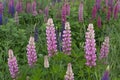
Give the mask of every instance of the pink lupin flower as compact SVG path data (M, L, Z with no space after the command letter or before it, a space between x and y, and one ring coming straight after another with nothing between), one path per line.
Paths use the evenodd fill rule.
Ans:
M94 6L92 10L92 19L96 18L97 13L97 9L95 5Z
M96 53L95 55L96 50L95 45L96 45L95 41L94 37L95 39L95 32L94 34L93 24L89 24L86 34L85 39L86 37L85 48L85 54L86 52L85 56L86 60L87 60L86 65L92 67L92 66L96 66Z
M28 63L30 67L33 67L37 60L37 56L35 46L34 37L30 37L29 42L29 44L27 46L27 55Z
M107 57L109 52L109 37L105 37L105 39L101 47L99 59L102 59Z
M72 64L70 63L68 63L67 69L65 77L65 80L74 80L74 74L72 70Z
M16 10L18 13L22 12L22 0L18 0L18 1L16 5Z
M97 23L98 27L101 27L102 23L101 25L101 18L102 17L98 16Z
M107 20L110 20L111 15L111 11L109 7L107 13Z
M26 11L27 13L31 13L32 9L31 8L31 2L27 1L26 6Z
M57 51L57 44L55 43L57 43L55 30L52 18L49 18L47 23L46 30L46 34L47 38L46 36L47 41L47 45L48 55L51 56L55 55Z
M119 8L118 7L118 3L116 3L114 7L113 13L114 19L117 19L118 17Z
M38 14L36 10L36 6L37 4L35 0L32 2L32 12L33 16L36 16Z
M71 53L71 33L70 26L69 22L66 22L65 25L65 31L64 29L63 33L62 37L63 35L62 42L62 49L64 53L70 55Z
M18 66L16 58L13 54L13 51L10 49L9 48L8 55L9 55L8 62L9 70L12 78L15 79L17 77L18 71Z
M79 17L79 22L82 22L83 20L83 2L81 2L79 6L79 15L78 13Z

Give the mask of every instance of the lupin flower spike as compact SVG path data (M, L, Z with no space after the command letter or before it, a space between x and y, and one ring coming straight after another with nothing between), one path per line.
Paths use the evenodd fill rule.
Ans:
M118 3L116 3L114 7L113 13L114 19L117 19L118 17L119 8L118 7Z
M56 54L57 52L57 44L55 43L57 43L55 30L52 18L49 18L47 23L46 30L46 34L47 38L46 36L47 42L47 44L48 56L52 56Z
M27 46L27 55L28 63L30 67L33 67L37 60L37 56L36 52L35 47L34 37L30 37L29 42L29 44Z
M96 53L95 55L96 50L95 45L96 45L95 41L94 37L95 39L94 27L93 29L93 24L89 24L86 34L85 39L86 37L85 48L85 54L86 52L85 56L86 60L87 60L86 65L90 67L96 66Z
M111 11L109 7L107 13L107 20L110 20L111 15Z
M97 13L97 9L95 5L94 4L92 11L92 19L96 18Z
M109 80L109 74L110 68L109 70L109 65L108 65L105 72L104 73L104 74L101 80Z
M3 4L4 3L0 2L0 25L4 24L3 23Z
M102 17L98 16L97 23L98 27L100 28L102 24L101 23L101 18Z
M98 11L101 7L101 0L96 0L96 5Z
M79 22L82 22L83 20L83 2L81 2L79 6Z
M71 33L70 26L69 22L66 22L65 25L65 30L63 31L62 40L62 49L64 53L70 55L71 53Z
M33 16L36 16L38 14L36 8L37 4L35 0L32 2L32 12Z
M16 10L18 13L22 12L22 0L18 0L18 1L16 5Z
M65 80L74 80L74 74L72 70L72 64L70 63L68 63L67 69L65 77Z
M27 13L31 13L32 11L31 6L31 2L28 1L26 4L26 11Z
M15 12L14 0L9 0L8 7L9 11L8 11L13 17Z
M102 59L107 57L109 52L109 37L105 37L105 39L101 47L99 59Z
M14 55L12 50L10 49L9 48L8 55L9 55L8 62L9 70L12 78L15 79L17 77L18 71L18 66L16 58Z
M44 66L45 68L49 68L49 64L48 57L47 55L45 56L44 57Z

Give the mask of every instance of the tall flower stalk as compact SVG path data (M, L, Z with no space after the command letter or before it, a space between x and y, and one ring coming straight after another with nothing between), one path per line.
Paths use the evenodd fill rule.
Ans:
M79 6L79 15L78 13L79 18L79 22L82 22L83 20L83 11L84 5L83 7L83 2L81 2Z
M29 44L27 46L27 57L29 66L32 67L34 66L37 60L37 56L35 46L34 37L30 37L29 42Z
M111 15L111 11L109 7L107 13L107 20L110 20Z
M114 7L113 13L114 19L117 19L118 17L119 8L118 7L118 3L116 3Z
M101 47L99 59L102 59L107 57L109 52L109 37L105 37L105 39Z
M22 12L22 0L18 0L18 1L16 5L16 10L18 13Z
M1 1L0 3L0 25L4 24L3 23L3 5Z
M55 55L57 52L57 44L56 46L57 43L55 30L52 18L49 18L47 23L46 30L46 34L47 38L46 36L47 41L47 45L48 55L51 56Z
M97 23L98 27L101 27L102 26L101 21L102 21L100 16L98 16Z
M96 18L97 13L97 9L95 5L94 4L92 11L92 19Z
M33 16L36 16L38 14L36 8L37 5L36 0L34 0L32 3L32 12Z
M63 36L62 41L62 49L64 53L70 55L71 53L71 33L70 26L69 22L66 22L65 25L65 30L63 32L62 38Z
M101 7L101 0L96 0L96 5L98 11Z
M110 69L109 71L109 66L107 66L106 71L105 71L101 80L111 80L109 79L109 75Z
M9 48L8 55L9 55L8 62L9 70L12 78L15 79L17 77L18 71L18 66L16 58L14 55L12 50L10 49Z
M8 11L13 17L15 13L15 11L14 0L9 0L8 7Z
M86 65L90 67L96 66L96 53L95 55L96 50L95 45L96 45L95 41L94 37L95 39L94 27L93 29L93 24L89 24L86 34L85 39L86 37L85 48L85 54L86 52L85 56L86 60L87 60Z
M68 63L67 69L65 77L65 80L74 80L74 74L72 70L72 64L70 63Z
M26 6L26 11L27 13L31 13L32 11L31 6L31 2L29 1L27 1Z

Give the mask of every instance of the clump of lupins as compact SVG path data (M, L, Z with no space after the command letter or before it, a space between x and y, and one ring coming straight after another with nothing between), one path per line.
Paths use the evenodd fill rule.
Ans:
M13 17L15 12L14 0L9 0L8 7L9 10L8 11Z
M92 66L96 66L96 53L95 55L96 50L95 45L96 45L95 41L94 37L95 39L94 27L93 29L93 24L89 24L86 34L85 39L86 37L85 48L85 54L86 52L85 56L86 60L87 60L86 65L92 67Z
M94 4L92 11L92 19L96 18L97 13L97 9L95 5Z
M19 24L19 19L18 12L16 11L14 19L16 24Z
M97 23L98 27L101 27L102 23L101 25L101 18L102 17L98 16Z
M48 55L51 56L55 55L57 51L57 47L56 43L57 43L55 30L52 18L49 18L47 23L46 30L46 34L47 38L46 36L47 41L47 45Z
M83 7L83 2L81 2L79 6L79 15L78 13L79 18L79 22L82 22L83 20L83 11L84 5Z
M119 8L118 7L118 3L116 3L114 7L113 14L114 18L117 19L118 17Z
M38 14L36 8L37 5L36 0L34 0L32 3L32 12L33 16L36 16Z
M66 22L65 25L65 30L63 32L62 38L63 36L62 41L62 49L64 53L70 55L71 53L71 33L70 26L69 22Z
M68 63L67 69L65 77L65 80L74 80L74 74L72 70L72 64L70 63Z
M45 68L49 68L49 64L48 57L47 55L45 56L44 57L44 66Z
M1 1L0 3L0 25L4 24L3 23L3 5Z
M16 10L18 13L22 12L22 1L20 0L18 0L16 6Z
M14 55L12 50L10 49L9 48L8 55L9 55L8 62L9 70L12 78L15 79L17 77L18 71L18 66L16 58Z
M103 75L102 79L100 80L109 80L109 66L107 66L107 68Z
M102 59L107 57L109 52L109 37L105 37L105 39L101 47L100 54L99 58Z
M27 1L26 6L26 11L27 13L31 13L32 9L31 8L31 2Z
M27 55L28 63L30 67L33 67L37 60L37 56L35 46L34 37L30 37L29 42L29 44L27 46Z

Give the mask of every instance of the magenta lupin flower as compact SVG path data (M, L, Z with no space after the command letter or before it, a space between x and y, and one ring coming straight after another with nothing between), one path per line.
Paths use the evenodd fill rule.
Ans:
M74 80L74 74L72 70L72 64L70 63L68 63L67 69L65 77L65 80Z
M23 1L19 0L18 1L16 5L16 10L18 13L22 12L22 2Z
M18 66L16 58L13 54L13 51L10 49L9 48L8 55L9 55L8 62L9 70L12 78L15 79L17 77L18 71Z
M35 0L32 2L32 12L33 16L36 16L38 14L36 8L37 4Z
M31 2L28 1L26 4L26 11L27 13L31 13L32 11L31 6Z
M79 6L79 15L78 13L79 18L79 22L82 22L83 20L83 2L81 2Z
M86 52L85 56L86 60L87 60L86 65L91 67L96 66L96 53L95 55L96 50L95 45L96 45L95 41L94 37L95 39L94 27L93 29L93 24L89 24L86 34L85 39L86 37L85 48L85 54Z
M109 7L107 13L107 20L110 20L111 15L111 11Z
M27 46L27 55L28 63L30 67L33 67L37 60L37 56L35 46L34 37L30 37L29 42L29 44Z
M48 55L51 56L55 55L57 51L57 44L55 43L57 43L55 30L52 18L49 18L47 23L46 30L46 34L47 38L46 36L47 41L47 45Z
M107 57L109 52L109 37L105 37L105 39L101 47L99 59L102 59Z
M101 25L101 18L102 17L98 16L97 23L98 27L101 27L102 23Z
M70 55L71 53L71 33L70 26L69 22L66 22L65 25L65 30L63 32L62 38L63 36L62 41L62 49L64 53Z
M116 3L114 7L113 13L114 19L117 19L118 17L119 8L118 7L118 3Z
M94 4L92 11L92 19L96 18L97 13L97 9L95 5Z

